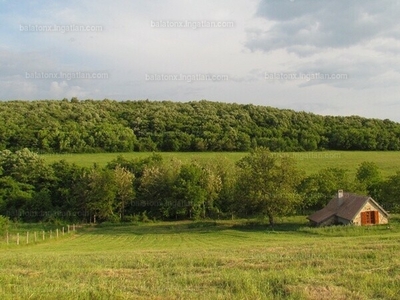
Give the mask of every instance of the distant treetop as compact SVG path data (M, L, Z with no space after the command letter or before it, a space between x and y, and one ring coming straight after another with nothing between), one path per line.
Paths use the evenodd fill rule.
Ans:
M36 101L16 101L0 102L0 150L9 149L14 151L25 148L41 153L98 152L159 151L246 151L259 147L266 147L273 151L356 150L400 150L400 124L389 120L370 119L357 116L344 117L336 116L322 116L309 113L249 104L224 103L207 101L178 102L166 101L114 101L106 99L101 101L87 100L79 100L75 97L69 101L65 98L61 101L50 100Z

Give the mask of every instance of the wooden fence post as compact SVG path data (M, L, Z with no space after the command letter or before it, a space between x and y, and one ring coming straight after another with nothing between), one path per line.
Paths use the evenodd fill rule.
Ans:
M71 232L70 231L70 225L67 225L67 233Z
M62 227L62 233L63 237L65 233L64 231L64 227Z
M26 244L30 243L29 242L29 231L27 231L26 236Z
M7 245L9 245L9 234L8 230L6 235Z
M57 227L56 232L56 237L58 240L59 235L59 231Z
M17 245L19 245L19 233L17 233Z
M42 234L42 239L44 242L45 238L45 232L43 229Z

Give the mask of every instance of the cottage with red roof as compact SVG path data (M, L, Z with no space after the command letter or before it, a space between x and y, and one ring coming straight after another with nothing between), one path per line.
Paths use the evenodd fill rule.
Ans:
M310 223L315 226L324 226L337 224L341 224L345 225L349 224L358 225L364 225L387 224L389 219L389 215L375 200L368 196L364 196L343 192L343 190L339 190L336 196L322 209L309 216Z

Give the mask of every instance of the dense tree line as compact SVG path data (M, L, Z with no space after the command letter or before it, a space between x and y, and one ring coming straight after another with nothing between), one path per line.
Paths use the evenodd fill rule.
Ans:
M356 116L346 117L321 116L309 113L284 110L263 106L231 104L205 101L183 103L179 102L126 101L122 102L106 100L100 101L87 100L81 101L74 99L58 101L18 101L0 102L0 150L8 149L14 151L25 148L41 153L99 152L158 151L246 151L259 147L267 147L273 151L310 151L327 149L332 150L400 150L400 124L387 120L368 119Z
M378 167L374 163L364 162L358 167L356 178L351 178L344 169L329 168L308 176L298 170L295 162L292 158L272 152L265 148L256 148L233 167L223 159L204 164L194 161L185 164L178 160L164 161L160 155L154 154L146 158L127 160L123 156L119 156L102 168L95 165L89 168L82 167L62 161L47 165L39 155L26 149L13 152L8 150L0 151L0 214L16 220L29 221L44 221L67 220L86 222L149 220L149 219L168 220L264 216L272 225L279 216L297 213L306 213L323 207L339 189L370 195L391 212L400 212L400 172L386 179L381 178Z

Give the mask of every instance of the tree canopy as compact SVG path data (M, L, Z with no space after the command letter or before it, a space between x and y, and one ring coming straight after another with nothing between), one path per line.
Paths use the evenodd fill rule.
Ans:
M257 148L248 155L238 162L239 171L238 180L238 191L240 198L244 200L244 207L249 203L253 210L260 212L268 217L270 225L274 225L274 217L281 216L293 212L296 206L300 201L299 195L296 189L301 179L299 170L296 167L294 160L291 157L275 155L265 148Z
M246 151L259 147L266 147L273 151L355 150L400 150L400 124L389 120L368 119L357 116L344 117L334 116L321 116L310 113L249 104L241 104L200 101L187 102L155 101L113 101L105 99L101 101L87 100L80 101L75 98L70 101L45 100L41 101L16 101L0 102L0 150L8 149L14 151L26 148L39 153L115 152L144 151Z
M298 171L293 157L271 152L265 148L256 148L234 166L227 163L223 158L212 162L189 161L185 163L176 159L166 161L157 153L144 158L127 159L122 156L117 157L104 167L81 167L62 160L49 165L45 165L41 157L27 149L15 151L4 150L0 152L0 215L6 216L13 220L32 221L71 220L86 222L145 220L195 219L245 217L263 216L272 225L278 217L289 214L299 213L304 214L322 208L339 189L364 194L369 194L385 208L392 212L400 211L399 187L400 183L400 172L387 178L382 178L376 165L364 161L359 167L354 177L348 176L348 170L336 168L328 168L307 176Z

